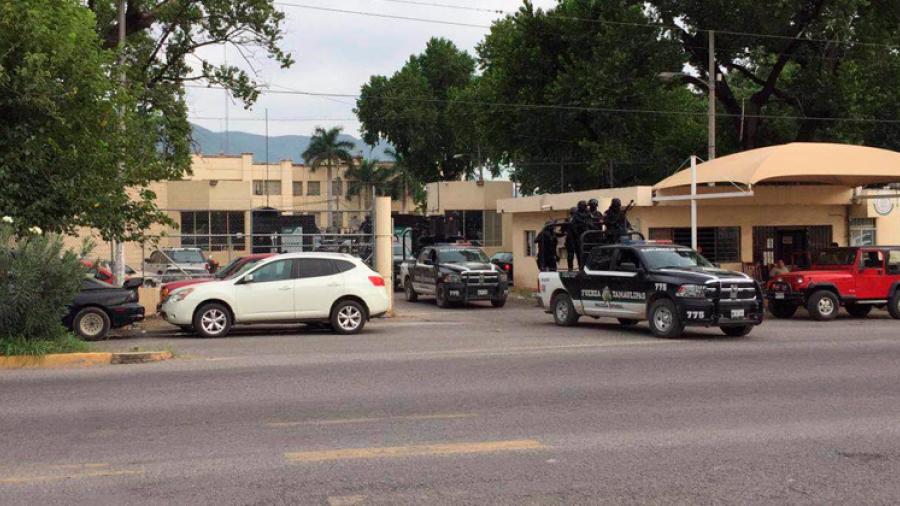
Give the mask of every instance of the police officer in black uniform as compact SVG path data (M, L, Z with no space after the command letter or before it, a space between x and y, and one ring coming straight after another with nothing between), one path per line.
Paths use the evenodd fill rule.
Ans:
M574 263L577 247L577 239L575 231L574 223L575 216L577 212L577 207L572 207L570 210L570 214L568 220L568 224L565 225L565 246L567 254L567 269L570 271L574 269Z
M538 249L538 253L537 258L538 266L541 271L556 271L558 259L556 249L557 241L557 237L553 230L554 224L552 221L548 221L535 239Z
M603 215L598 209L599 203L597 199L593 198L588 201L588 213L590 217L591 229L594 230L601 230L602 228Z
M622 236L627 234L631 227L627 219L625 210L622 209L621 200L617 198L613 198L610 206L604 214L603 219L606 229L607 240L614 243L619 242Z
M582 234L591 229L590 220L590 215L586 201L583 200L578 202L575 214L572 221L575 237L575 253L579 268L581 270L584 266L581 251Z

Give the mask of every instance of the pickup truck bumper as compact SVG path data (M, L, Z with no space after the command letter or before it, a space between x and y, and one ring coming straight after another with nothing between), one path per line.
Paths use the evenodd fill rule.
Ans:
M701 300L689 300L685 299L678 304L683 322L688 326L696 326L757 325L762 323L764 316L764 309L760 299L736 301L724 300L719 301Z
M452 283L447 285L447 291L448 299L453 302L484 301L504 299L508 296L508 285L503 283L492 285L467 285L463 283Z
M793 305L803 305L805 302L805 294L802 292L793 290L787 283L773 283L770 288L766 291L765 298L771 303L781 303Z

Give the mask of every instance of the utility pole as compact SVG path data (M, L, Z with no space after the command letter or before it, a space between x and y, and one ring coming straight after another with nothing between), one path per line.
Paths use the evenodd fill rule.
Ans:
M716 156L716 88L717 76L715 58L715 41L714 31L710 30L708 33L709 46L708 50L709 68L708 72L709 80L708 133L708 161L714 160Z
M564 165L561 161L560 166L560 184L561 186L560 193L565 193L565 182L564 169Z
M123 90L127 82L127 74L125 66L126 18L126 0L119 0L117 8L118 36L118 66L120 86ZM124 243L120 240L115 240L113 250L113 274L116 284L122 284L125 280L125 262L126 264ZM119 130L124 133L125 126L124 119L124 108L120 103L119 116ZM125 153L120 151L117 166L119 174L124 173L124 159Z
M270 207L269 196L269 166L270 162L269 155L269 147L268 114L268 110L266 107L265 112L265 139L266 173L266 179L264 182L266 205L267 208Z

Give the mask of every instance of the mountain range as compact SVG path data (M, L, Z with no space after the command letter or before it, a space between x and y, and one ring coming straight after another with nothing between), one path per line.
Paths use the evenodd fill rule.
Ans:
M211 155L225 154L230 155L237 155L243 153L253 153L255 163L266 163L266 137L262 135L235 131L229 131L227 135L227 151L226 147L226 133L213 131L192 123L194 148L195 152ZM287 135L283 136L270 136L268 144L268 159L272 164L284 159L290 159L297 163L303 162L301 154L307 149L310 141L310 136L300 135ZM339 139L353 142L356 147L351 151L355 155L382 160L392 159L383 151L391 146L387 142L381 142L372 148L359 139L342 133Z

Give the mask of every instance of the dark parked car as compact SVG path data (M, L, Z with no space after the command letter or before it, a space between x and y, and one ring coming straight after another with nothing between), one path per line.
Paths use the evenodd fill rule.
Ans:
M497 266L506 273L510 284L512 284L513 278L513 256L511 252L498 252L491 257L491 263Z
M137 288L142 285L143 280L139 278L127 280L121 289L91 277L86 277L82 283L82 288L69 308L69 312L63 319L63 324L85 340L103 339L112 328L120 328L144 319L144 307L138 303Z

